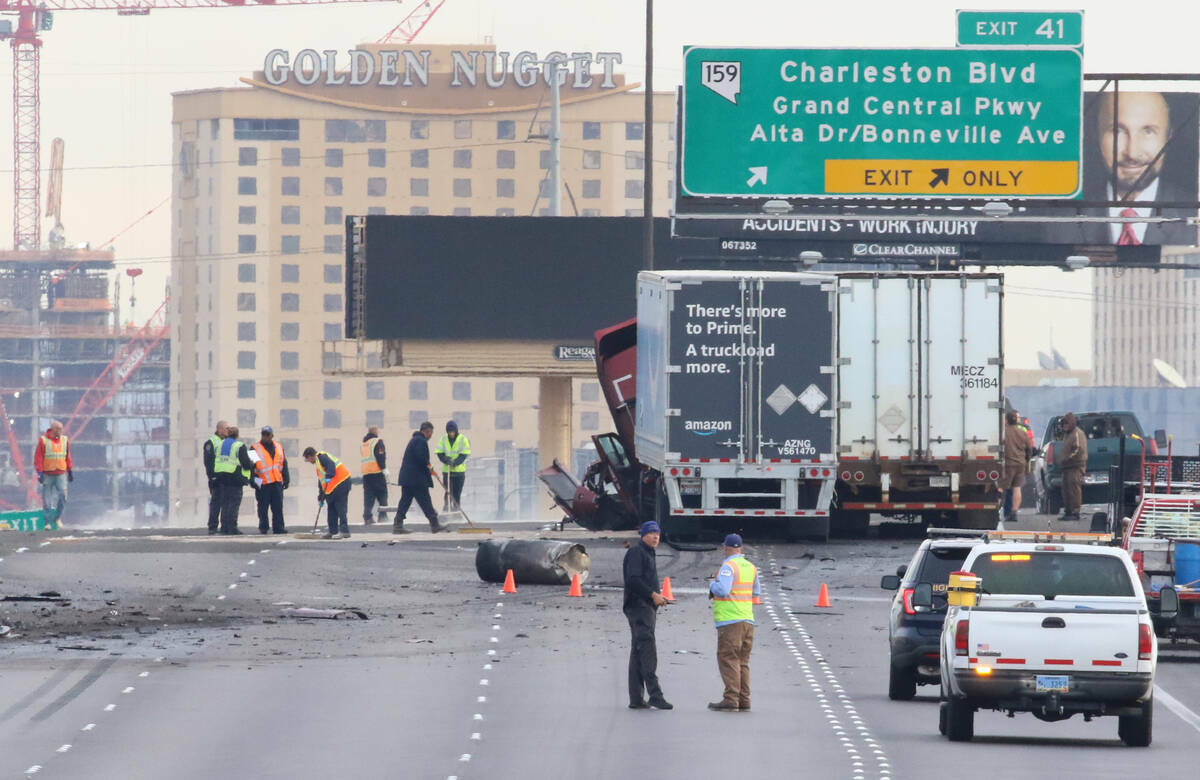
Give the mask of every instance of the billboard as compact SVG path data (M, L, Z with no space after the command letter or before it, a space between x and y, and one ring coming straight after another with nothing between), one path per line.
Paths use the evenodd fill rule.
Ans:
M926 201L890 203L883 199L809 200L793 202L793 214L765 215L757 202L739 201L737 210L752 210L741 218L677 220L676 234L717 238L722 254L794 256L807 248L852 257L921 257L930 254L919 245L938 244L940 257L1001 263L1005 257L1032 257L1055 263L1085 247L1102 247L1119 262L1157 260L1159 245L1196 245L1196 225L1153 220L1196 218L1200 164L1200 97L1197 93L1110 91L1085 93L1083 123L1082 192L1074 201L1037 202L998 198L1014 206L1013 215L1022 221L990 218L971 206ZM679 192L676 202L677 214L728 214L736 210L728 200L688 197ZM927 219L896 219L907 214L929 215ZM1131 221L1107 223L1106 218ZM1151 221L1134 222L1137 216Z
M639 218L386 216L365 216L365 275L362 287L363 338L373 339L549 340L590 343L595 329L635 316L636 276L643 266L643 220ZM672 240L667 219L655 219L655 254L658 267L675 267L688 252L703 254L712 242ZM347 283L347 331L351 338L358 336L353 318L358 302L354 284ZM348 282L354 278L351 254L346 272Z

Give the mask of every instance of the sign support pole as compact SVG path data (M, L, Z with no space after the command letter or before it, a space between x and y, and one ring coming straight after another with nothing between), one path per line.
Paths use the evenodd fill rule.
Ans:
M653 13L653 0L646 0L645 69L644 127L643 174L643 215L644 269L654 270L653 175Z

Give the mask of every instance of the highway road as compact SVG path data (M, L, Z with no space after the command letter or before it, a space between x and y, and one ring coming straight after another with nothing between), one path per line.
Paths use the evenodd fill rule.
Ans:
M753 711L715 714L704 707L721 693L705 582L719 564L720 552L659 549L659 574L671 577L677 601L659 612L660 676L674 711L629 711L624 688L629 631L620 610L620 560L633 535L567 531L542 535L582 541L593 558L583 598L568 598L567 587L520 585L515 595L476 578L473 561L478 536L415 534L389 546L390 534L365 532L341 542L253 536L231 538L150 533L0 534L0 593L10 596L58 591L57 600L0 603L0 622L13 627L0 641L0 778L335 778L718 777L735 773L769 777L914 778L977 765L989 779L1041 776L1050 765L1067 777L1122 778L1144 775L1149 762L1165 777L1192 773L1200 723L1200 648L1162 648L1153 746L1142 750L1121 745L1114 718L1046 724L1027 715L979 714L973 743L951 744L937 733L937 689L923 686L914 702L892 702L886 697L888 592L878 589L879 576L907 562L918 540L909 536L814 544L752 543L745 549L765 577L752 665ZM360 610L368 619L298 619L281 614L290 607ZM833 607L813 607L821 583L829 585ZM534 536L534 530L505 526L493 536Z

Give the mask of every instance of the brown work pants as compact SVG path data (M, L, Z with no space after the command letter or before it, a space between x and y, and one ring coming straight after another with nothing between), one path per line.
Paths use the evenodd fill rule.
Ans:
M748 709L750 705L750 677L749 660L753 644L754 632L754 624L743 621L717 627L717 663L724 685L723 703Z
M1065 468L1062 472L1062 494L1065 514L1079 515L1082 501L1082 487L1084 471L1082 468Z

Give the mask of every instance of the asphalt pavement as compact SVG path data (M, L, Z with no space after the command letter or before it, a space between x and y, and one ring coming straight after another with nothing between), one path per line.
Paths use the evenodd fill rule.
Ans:
M1113 718L1045 724L1029 715L978 714L974 742L950 744L937 731L937 689L925 686L910 703L887 699L887 612L892 593L878 589L879 577L908 561L920 537L902 528L873 529L871 538L818 544L748 543L747 556L761 568L764 587L752 657L753 709L743 713L712 713L704 706L721 695L706 583L720 561L720 552L659 549L659 574L670 576L677 600L659 612L660 677L673 711L633 711L626 709L627 624L620 610L620 561L634 533L545 532L509 526L492 536L568 538L585 544L593 561L582 599L567 597L567 587L521 585L515 595L478 580L473 566L477 536L415 534L389 546L390 534L357 529L351 540L325 541L269 536L211 537L182 533L0 534L0 593L43 599L0 603L0 623L12 627L0 640L0 778L338 778L715 777L748 772L761 777L917 778L952 767L986 767L987 778L1041 776L1052 765L1069 777L1130 777L1152 767L1173 777L1190 775L1200 731L1200 646L1162 647L1153 746L1143 750L1121 745ZM286 609L348 609L341 619L297 619ZM814 607L821 583L829 586L832 608ZM1025 515L1018 527L1063 523Z

